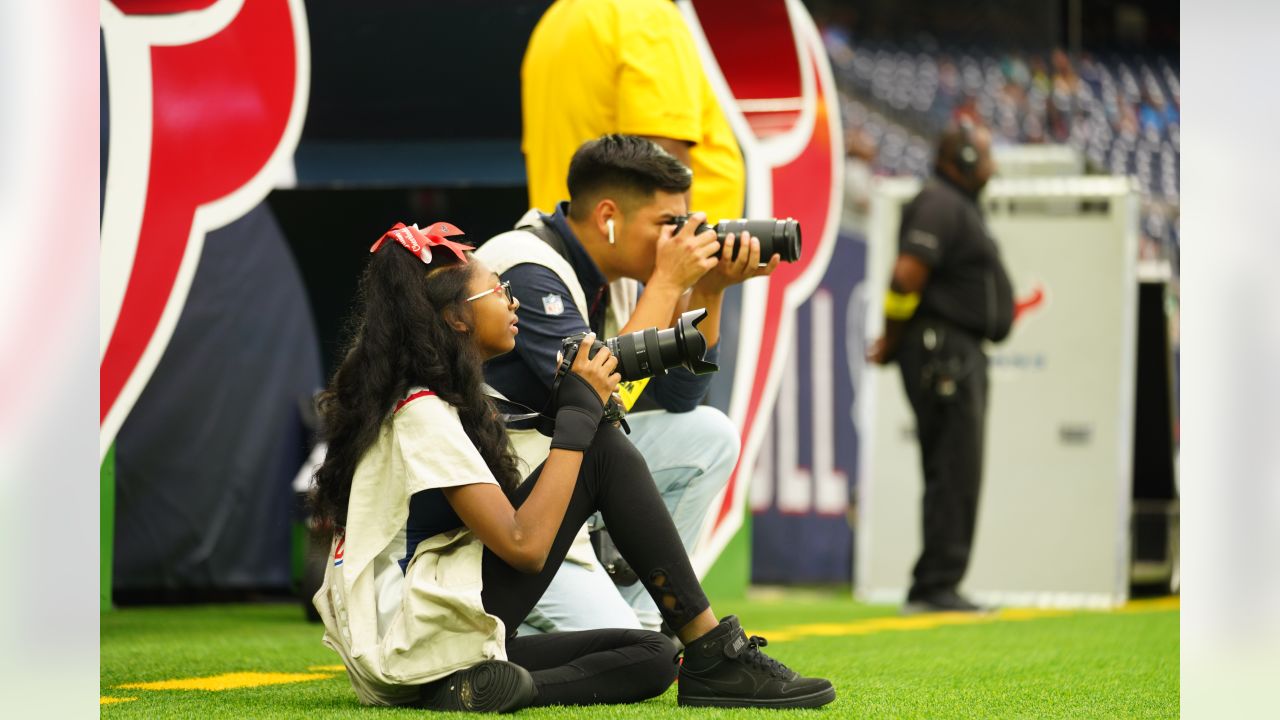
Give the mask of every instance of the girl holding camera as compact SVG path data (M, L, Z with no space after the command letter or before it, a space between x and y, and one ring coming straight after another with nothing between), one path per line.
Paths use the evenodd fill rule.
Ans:
M834 700L834 688L824 679L803 678L762 653L763 638L747 638L733 615L717 622L641 456L616 427L601 421L605 404L618 383L617 360L608 350L578 353L554 400L555 428L549 458L525 479L518 472L501 419L482 382L482 363L514 348L518 305L496 275L454 238L462 232L445 222L421 229L398 224L377 241L361 280L354 338L320 403L329 453L316 475L315 513L336 527L323 586L313 599L325 625L325 643L341 655L357 695L367 705L418 705L435 709L508 711L531 705L635 702L664 693L679 671L681 705L815 707ZM597 510L686 650L680 667L675 646L661 633L619 629L514 637L514 631L540 598L584 521Z

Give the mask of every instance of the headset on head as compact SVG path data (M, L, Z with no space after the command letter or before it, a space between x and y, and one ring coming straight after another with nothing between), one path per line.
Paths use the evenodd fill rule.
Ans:
M972 122L967 119L961 119L958 124L960 135L960 141L957 145L953 161L958 170L967 178L972 178L976 172L979 160L979 153L972 139Z

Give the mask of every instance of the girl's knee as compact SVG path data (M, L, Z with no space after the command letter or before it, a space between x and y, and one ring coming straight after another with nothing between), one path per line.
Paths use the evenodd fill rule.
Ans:
M634 631L645 636L635 644L648 652L643 662L638 663L635 669L637 679L641 679L644 698L655 697L665 692L675 680L678 672L677 660L679 652L671 640L661 633L649 631Z
M597 430L588 452L610 462L637 460L643 463L643 459L632 443L625 436L622 430L607 423L602 423Z

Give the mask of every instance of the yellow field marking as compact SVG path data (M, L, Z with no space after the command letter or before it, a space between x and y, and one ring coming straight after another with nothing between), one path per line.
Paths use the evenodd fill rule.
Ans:
M824 623L795 625L767 632L767 638L780 641L808 637L861 635L889 631L912 630L926 630L944 626L982 623L990 621L989 617L965 613L938 613L909 616L891 616L839 623Z
M1062 609L1010 608L987 614L961 613L935 613L905 616L888 616L838 623L799 624L768 631L764 633L770 640L783 641L807 637L823 637L861 635L892 631L925 630L948 626L984 624L1006 621L1023 621L1083 614L1115 612L1126 613L1154 612L1180 609L1179 597L1166 597L1134 601L1112 611L1066 610Z
M204 677L124 684L116 687L122 688L152 690L199 690L216 691L302 682L333 678L333 674L307 673L249 672L237 672Z
M1146 612L1168 610L1176 610L1180 609L1180 596L1169 596L1165 597L1150 598L1131 601L1115 611L1119 612Z
M807 637L820 637L862 635L892 631L926 630L940 627L1031 620L1086 614L1158 612L1180 610L1180 599L1175 596L1133 601L1118 609L1105 611L1023 608L1009 608L986 614L960 613L937 613L906 616L888 616L838 623L816 623L792 625L764 632L770 640L783 641ZM122 684L118 688L153 690L199 690L216 691L321 680L336 677L333 673L345 672L344 665L317 665L308 667L309 673L237 672L205 677ZM132 701L138 698L101 696L100 705Z

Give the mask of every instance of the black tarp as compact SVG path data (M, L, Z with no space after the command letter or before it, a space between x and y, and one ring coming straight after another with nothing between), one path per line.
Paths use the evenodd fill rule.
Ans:
M115 589L117 598L180 597L189 592L287 588L290 582L290 523L294 506L290 482L304 458L306 440L300 417L300 400L322 384L318 341L307 297L292 256L271 211L264 203L236 222L208 234L187 301L163 357L116 438Z

